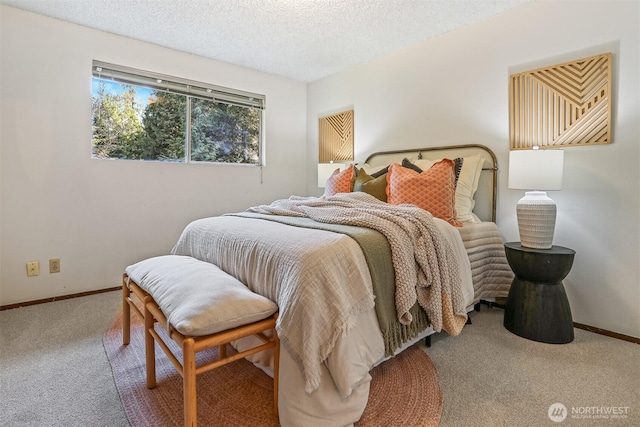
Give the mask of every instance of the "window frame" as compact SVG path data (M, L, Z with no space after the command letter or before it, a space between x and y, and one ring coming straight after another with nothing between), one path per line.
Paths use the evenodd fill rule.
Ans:
M264 166L265 161L264 114L266 107L266 96L254 93L201 82L133 68L100 61L92 60L92 79L95 78L177 94L184 95L186 99L185 136L185 159L174 163L213 164L255 166ZM203 161L191 159L192 149L191 122L191 102L194 97L218 103L224 103L230 105L259 110L258 137L258 163L253 163ZM162 162L162 160L141 160L145 161L158 161ZM136 160L134 159L119 159L123 160Z

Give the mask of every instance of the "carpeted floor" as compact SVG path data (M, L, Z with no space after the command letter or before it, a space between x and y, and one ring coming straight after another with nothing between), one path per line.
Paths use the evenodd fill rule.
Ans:
M483 308L480 313L472 313L473 324L467 326L457 338L440 334L434 337L432 347L426 350L437 369L443 397L442 427L495 426L532 427L558 425L597 427L602 426L640 426L640 346L578 329L574 343L563 345L541 344L518 337L505 330L502 325L503 310ZM101 339L120 309L120 292L111 292L0 312L0 425L40 427L125 427L129 425L122 407ZM570 414L562 423L553 423L547 415L552 403L562 403ZM626 412L614 418L586 412L607 411L614 407Z
M15 427L124 427L129 425L122 407L102 342L102 336L121 306L121 292L111 292L101 294L8 310L0 312L0 425Z
M432 346L427 351L437 368L444 399L441 426L541 426L558 425L548 417L550 405L561 402L567 409L567 418L559 425L592 427L609 426L640 426L640 345L581 330L575 328L575 340L568 344L548 344L531 341L512 334L502 326L504 310L497 308L489 309L483 306L480 312L471 313L472 325L467 325L459 336L451 338L442 333L434 337ZM624 408L620 417L588 416L587 411L614 411L610 408Z
M122 346L122 317L120 313L104 335L104 345L127 416L132 426L146 427L150 425L177 426L182 425L182 378L159 348L156 355L156 376L159 385L152 390L146 389L143 323L135 316L131 320L131 344ZM383 363L372 370L372 381L369 402L361 419L355 427L385 427L390 425L438 427L442 409L442 398L435 367L425 352L418 346L413 346L394 359ZM279 426L278 420L273 414L273 380L262 371L245 360L240 360L198 376L198 425L223 427L252 426L266 427ZM162 328L155 328L176 354L180 355L180 349L166 334ZM197 354L198 364L216 356L217 348Z

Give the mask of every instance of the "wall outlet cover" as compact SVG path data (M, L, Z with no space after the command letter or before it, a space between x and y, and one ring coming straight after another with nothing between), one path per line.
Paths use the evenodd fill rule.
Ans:
M49 262L49 272L52 273L59 273L61 269L60 264L60 259L50 259Z
M39 266L39 262L37 261L30 261L32 262L27 262L26 266L27 268L27 276L31 277L32 276L38 276L40 273Z

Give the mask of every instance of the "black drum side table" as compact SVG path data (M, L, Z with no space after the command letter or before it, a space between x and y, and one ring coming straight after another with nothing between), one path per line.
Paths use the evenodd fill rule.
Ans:
M528 339L546 343L559 344L572 342L574 338L573 322L570 307L562 281L571 270L575 254L574 250L559 246L554 246L550 249L536 249L524 247L518 242L505 243L505 251L508 262L515 275L508 296L505 308L504 323L505 328L515 334Z

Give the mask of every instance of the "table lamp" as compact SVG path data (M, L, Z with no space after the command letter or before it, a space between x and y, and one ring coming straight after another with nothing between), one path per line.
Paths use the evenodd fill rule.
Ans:
M525 196L518 201L516 208L518 225L521 243L523 247L539 249L550 249L552 245L556 219L556 204L551 198L547 196L546 191L561 190L562 185L564 150L544 150L535 148L531 150L518 150L510 152L509 163L509 189L535 190L525 192Z

